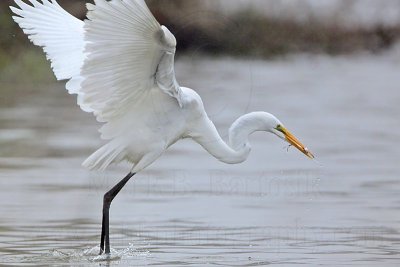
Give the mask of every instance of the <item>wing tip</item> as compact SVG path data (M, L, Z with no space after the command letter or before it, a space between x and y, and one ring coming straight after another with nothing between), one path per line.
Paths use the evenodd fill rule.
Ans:
M20 11L22 10L14 6L9 6L9 8L13 13L17 14L18 11Z

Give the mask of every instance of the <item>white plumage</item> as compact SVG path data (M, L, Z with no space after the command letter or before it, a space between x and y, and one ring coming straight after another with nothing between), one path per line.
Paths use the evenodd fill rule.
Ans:
M34 44L43 47L58 80L68 80L66 87L70 94L77 94L78 104L84 111L91 112L104 124L100 130L102 138L109 142L87 158L83 165L91 169L105 170L110 164L126 160L132 163L130 174L104 195L103 210L103 217L100 252L110 253L109 230L109 209L112 200L133 175L149 165L162 155L167 148L182 138L192 138L218 160L232 164L242 162L247 159L251 149L248 136L256 131L264 131L272 133L292 144L309 157L314 157L282 124L277 118L267 112L255 112L242 116L233 123L229 131L229 144L225 143L206 113L200 96L190 88L180 87L175 77L174 58L176 47L175 37L165 26L161 26L153 16L143 0L95 0L95 5L88 4L87 21L80 21L62 9L55 0L28 0L32 5L27 4L20 0L14 0L20 8L10 7L17 16L13 17Z
M72 16L59 6L56 1L51 2L44 0L42 5L36 1L31 1L33 6L27 4L20 0L15 0L21 9L11 7L12 11L19 16L12 17L20 26L24 32L35 45L42 46L48 58L51 62L52 68L58 80L71 79L79 74L84 61L84 22Z

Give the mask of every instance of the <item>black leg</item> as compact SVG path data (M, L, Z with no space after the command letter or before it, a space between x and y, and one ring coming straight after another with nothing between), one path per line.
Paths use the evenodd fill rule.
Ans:
M100 256L104 251L106 254L110 254L110 250L109 229L109 212L110 206L112 201L121 190L126 184L135 174L136 173L130 173L122 180L109 191L104 195L103 202L103 207L102 228L101 236L100 249Z

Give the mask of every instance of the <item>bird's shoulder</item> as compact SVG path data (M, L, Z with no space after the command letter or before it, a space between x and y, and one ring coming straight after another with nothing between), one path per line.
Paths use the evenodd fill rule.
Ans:
M192 89L185 87L181 87L182 93L183 106L184 108L191 109L204 108L203 102L200 96L197 92Z
M206 114L204 106L202 99L198 93L192 89L184 87L181 87L182 93L182 99L183 105L182 107L185 113L188 120L191 121L195 120L200 117L202 117Z

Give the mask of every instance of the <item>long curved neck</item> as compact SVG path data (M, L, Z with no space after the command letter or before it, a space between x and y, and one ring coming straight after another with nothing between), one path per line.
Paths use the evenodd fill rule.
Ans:
M265 130L265 126L258 113L249 113L237 119L232 125L229 130L229 145L222 139L214 125L206 116L197 121L195 128L196 130L191 133L191 137L212 155L220 161L230 164L234 164L243 162L247 159L251 149L248 139L249 135L257 131Z

